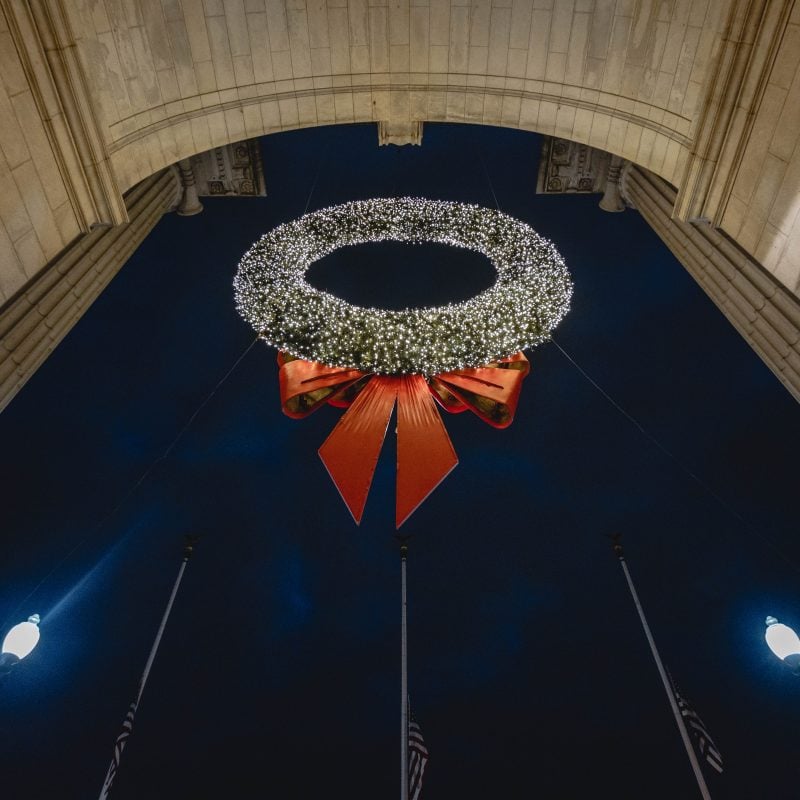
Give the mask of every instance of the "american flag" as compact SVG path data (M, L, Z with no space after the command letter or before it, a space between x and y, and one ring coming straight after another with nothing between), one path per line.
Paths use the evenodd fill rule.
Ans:
M100 795L100 800L106 800L109 796L112 785L119 767L121 755L128 738L132 731L134 719L137 707L137 700L131 703L123 724L122 729L115 742L113 758L109 767Z
M423 777L428 758L428 752L423 739L420 727L409 708L410 717L408 728L408 748L409 786L409 800L418 800L421 790Z
M699 752L713 769L719 773L723 772L722 756L697 713L692 709L673 682L673 686L675 697L679 710L684 721L695 741Z

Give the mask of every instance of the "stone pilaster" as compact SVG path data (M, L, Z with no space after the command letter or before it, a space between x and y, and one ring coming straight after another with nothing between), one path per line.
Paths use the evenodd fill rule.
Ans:
M603 210L609 212L620 212L625 210L625 204L620 192L619 183L620 173L624 162L617 156L612 156L608 168L603 196L599 203L599 207Z
M71 28L65 3L60 0L39 0L33 3L22 0L0 0L0 8L3 12L38 113L81 230L88 232L97 226L119 224L126 221L126 210L110 160L97 110L97 105L78 55L75 37Z
M729 238L708 224L692 224L673 217L677 192L670 184L652 173L634 165L626 165L621 181L622 196L637 209L723 313L796 399L800 400L800 301Z
M695 125L696 132L680 183L674 214L685 222L709 222L720 228L725 208L752 132L757 112L762 100L795 0L734 0L730 5L729 18L706 85L706 89Z
M168 169L145 180L125 195L125 204L129 222L113 228L101 228L81 237L50 263L0 310L0 411L4 408L79 319L149 233L167 210L174 207L180 188L175 169Z

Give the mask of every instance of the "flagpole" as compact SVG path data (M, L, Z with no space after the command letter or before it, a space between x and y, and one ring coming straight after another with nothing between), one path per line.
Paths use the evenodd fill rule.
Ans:
M407 664L407 595L406 568L408 548L407 538L400 538L401 567L401 800L408 800L409 782L408 757L408 687Z
M703 775L682 716L678 707L671 684L662 662L626 563L620 534L612 536L614 552L617 556L622 568L632 597L666 693L701 794L704 800L712 800Z
M182 561L163 616L152 646L139 683L136 699L131 705L124 721L122 729L115 742L114 753L101 790L99 800L107 799L118 770L122 753L128 738L132 732L134 718L136 710L140 701L169 617L187 564L193 552L193 547L198 537L186 536Z

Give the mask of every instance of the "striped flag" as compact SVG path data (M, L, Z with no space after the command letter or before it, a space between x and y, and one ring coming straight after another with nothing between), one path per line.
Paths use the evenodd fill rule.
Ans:
M706 760L711 767L721 774L723 770L722 756L708 732L703 722L681 694L673 680L673 688L676 701L682 717L695 742L700 755Z
M409 792L409 800L418 800L421 790L423 777L428 758L428 752L423 739L420 727L409 708L408 742Z
M135 713L137 708L137 700L131 703L123 724L122 729L115 742L113 758L109 767L100 795L100 800L106 800L109 796L112 785L119 767L122 752L129 737L132 731Z

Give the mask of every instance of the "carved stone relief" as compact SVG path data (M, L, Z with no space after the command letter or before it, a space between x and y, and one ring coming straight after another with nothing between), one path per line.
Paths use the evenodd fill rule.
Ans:
M619 191L618 182L621 168L623 164L622 160L610 153L576 142L559 138L543 137L542 147L536 188L537 194L587 194L598 193L604 195L599 204L603 210L611 212L623 211L626 207Z
M252 139L212 149L183 160L178 163L179 174L183 188L183 197L177 208L177 214L184 216L190 216L201 212L203 207L198 198L210 196L266 196L264 173L258 140Z

